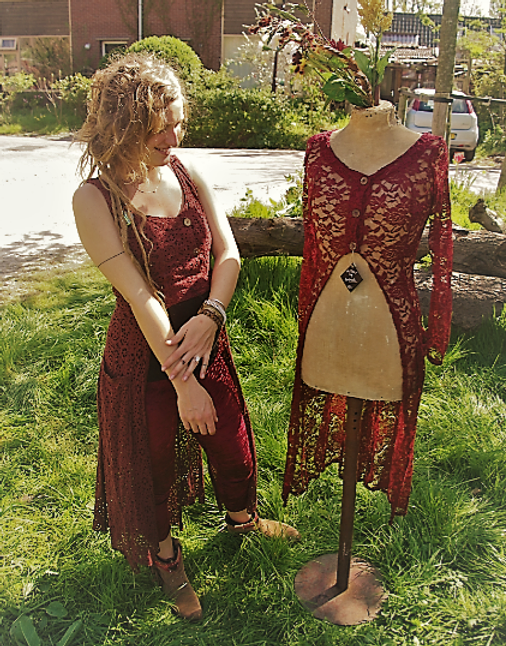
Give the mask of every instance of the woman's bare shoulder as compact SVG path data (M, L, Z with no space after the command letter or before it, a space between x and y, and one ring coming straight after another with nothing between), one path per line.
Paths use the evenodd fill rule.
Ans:
M92 183L86 182L79 186L74 193L73 198L73 205L75 214L90 213L97 210L102 213L106 212L110 213L105 197L98 187Z

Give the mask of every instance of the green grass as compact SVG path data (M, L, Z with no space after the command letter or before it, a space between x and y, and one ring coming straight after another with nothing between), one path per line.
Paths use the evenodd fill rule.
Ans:
M68 110L58 114L43 106L30 109L13 111L6 115L2 115L0 122L0 135L26 134L53 135L65 132L78 130L82 125L82 119L72 111Z
M146 570L134 576L121 555L110 550L108 538L91 530L97 436L95 404L96 377L113 299L105 281L95 269L86 267L62 276L33 282L38 295L2 307L0 331L1 544L0 577L0 644L29 644L20 631L35 630L44 645L56 644L72 625L77 632L73 646L165 646L226 644L233 646L367 646L489 646L506 644L506 318L498 316L470 335L454 333L446 360L442 367L429 366L420 412L414 478L409 514L388 525L389 507L383 494L358 487L354 552L379 567L389 594L379 618L368 624L345 628L318 621L302 608L292 588L296 572L313 557L338 549L341 483L333 467L284 510L280 498L297 333L296 312L299 260L292 258L245 260L238 289L229 311L229 334L258 441L260 513L292 522L302 533L302 542L294 546L256 536L235 537L219 531L222 521L210 489L206 504L187 510L182 538L187 569L204 606L205 619L194 627L177 618Z

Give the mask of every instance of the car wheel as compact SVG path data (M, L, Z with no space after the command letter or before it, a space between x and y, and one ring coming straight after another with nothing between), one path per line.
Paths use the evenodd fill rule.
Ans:
M464 151L464 157L465 161L470 162L474 160L476 149L472 149L474 150L468 150Z

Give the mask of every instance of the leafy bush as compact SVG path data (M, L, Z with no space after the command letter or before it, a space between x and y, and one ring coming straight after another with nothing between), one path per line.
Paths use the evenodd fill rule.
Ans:
M83 121L86 117L86 107L89 96L92 80L79 73L66 77L54 83L54 87L58 92L64 107L72 111L78 116L82 117Z
M293 147L296 142L293 136L287 131L286 124L291 119L289 103L284 99L276 98L263 91L235 88L222 90L214 89L201 93L196 87L198 95L190 96L192 108L186 141L187 145L206 147L268 148L272 147L287 148Z
M126 51L129 52L152 52L164 60L176 69L183 80L191 79L199 76L203 69L203 65L200 59L194 50L188 45L176 37L168 36L152 36L132 44Z
M478 151L481 156L487 156L500 153L504 153L505 135L503 128L499 125L496 125L495 128L486 131L483 137L483 141L479 146Z
M198 147L304 149L309 136L321 129L327 129L340 115L320 111L316 114L309 109L307 105L297 99L256 89L244 89L236 87L204 90L196 84L188 87L191 110L185 145Z
M0 84L4 92L14 94L25 91L33 87L35 83L35 78L33 74L28 74L23 72L19 72L13 75L7 76L0 74Z
M240 203L229 213L229 217L240 218L266 218L264 219L287 217L302 217L303 210L302 205L303 177L301 170L294 175L286 175L285 178L288 184L285 192L279 201L270 199L268 205L254 197L252 190L248 188L244 197L240 199Z
M4 123L9 117L12 108L16 100L17 96L33 87L35 82L35 78L33 74L27 74L22 71L10 76L0 75L0 124Z

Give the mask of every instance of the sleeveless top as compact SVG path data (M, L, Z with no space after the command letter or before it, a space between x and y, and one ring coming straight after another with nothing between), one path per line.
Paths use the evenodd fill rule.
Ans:
M306 150L303 207L305 237L299 296L299 337L283 493L285 501L290 493L299 495L330 463L337 462L342 470L345 434L346 396L324 392L310 387L301 380L301 362L306 330L314 307L337 262L354 249L366 260L387 301L398 336L403 377L401 402L364 401L357 478L370 488L383 490L387 495L393 515L406 513L411 485L416 420L424 379L424 357L436 364L441 364L449 340L451 317L452 232L448 183L448 156L444 140L425 133L402 155L370 176L351 169L337 158L330 147L330 131L311 137ZM433 283L428 328L423 330L418 298L413 279L413 269L421 236L427 220L430 220L429 246L432 259Z
M94 529L102 531L110 530L112 546L124 554L132 568L151 564L151 555L158 553L158 540L145 405L145 395L151 352L128 303L115 288L116 304L109 326L99 376L97 399L100 430L94 520ZM164 296L167 309L200 297L206 298L210 289L212 239L206 215L198 196L198 190L185 168L176 157L171 156L170 164L182 188L183 201L179 214L172 218L147 216L144 231L148 241L141 241L149 255L150 270L153 279ZM181 525L182 507L204 499L204 488L200 447L193 434L180 423L176 443L176 482L168 501L169 514ZM234 365L226 332L223 327L216 342L216 359L208 366L207 377L226 383L240 405L246 423L252 455L255 460L254 440L248 414ZM141 248L131 228L128 239L131 251L142 266ZM99 188L111 209L110 193L99 179L90 179L90 183ZM248 508L254 510L256 503L256 476L250 487Z

